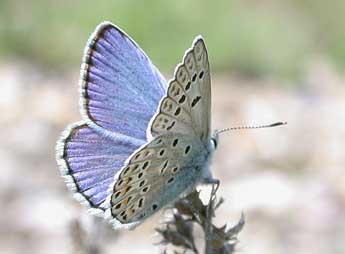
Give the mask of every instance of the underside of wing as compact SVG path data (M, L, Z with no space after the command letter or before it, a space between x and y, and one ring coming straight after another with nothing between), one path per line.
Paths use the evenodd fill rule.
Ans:
M159 110L152 120L148 130L148 135L156 136L170 133L193 134L205 142L209 138L210 132L211 89L210 71L206 47L202 37L198 36L194 41L192 48L186 52L182 63L175 69L174 79L169 82L167 94L161 101L159 106Z
M173 201L190 188L194 187L199 178L200 170L204 163L206 156L205 151L202 147L201 141L197 140L189 136L179 134L177 135L168 135L157 137L134 154L131 158L128 164L121 172L118 179L114 185L111 197L111 208L109 212L114 223L125 224L134 223L143 220L152 214Z

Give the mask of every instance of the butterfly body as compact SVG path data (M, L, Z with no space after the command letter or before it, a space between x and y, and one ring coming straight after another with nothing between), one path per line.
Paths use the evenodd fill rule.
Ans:
M218 140L217 134L211 135L210 117L211 103L211 88L210 71L207 52L203 39L199 36L195 39L190 49L186 51L183 61L176 68L173 79L167 83L139 46L122 31L111 23L105 22L98 26L87 44L83 61L80 80L81 94L81 111L84 120L67 128L59 140L57 146L57 159L61 173L79 201L85 204L93 211L109 219L116 228L130 228L139 224L159 210L195 188L196 184L212 181L212 176L209 165Z

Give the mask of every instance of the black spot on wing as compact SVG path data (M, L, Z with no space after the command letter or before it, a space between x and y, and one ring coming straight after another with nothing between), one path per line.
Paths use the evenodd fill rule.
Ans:
M187 154L188 154L191 148L191 146L189 145L185 147L185 149L184 153Z
M177 147L175 146L177 145L179 140L177 138L175 139L174 140L172 144L173 147Z
M195 73L192 78L192 80L194 83L197 77L197 74Z
M186 97L185 95L182 95L179 100L178 102L181 104L185 101Z
M176 116L180 114L181 110L181 109L182 108L178 107L175 112L174 115Z
M173 121L170 126L167 127L167 130L169 130L173 128L175 124L175 121Z
M200 101L201 97L202 96L198 96L194 98L191 104L192 108L193 107Z
M189 81L186 86L185 89L187 91L190 89L191 83L190 81Z
M143 204L144 198L141 198L139 201L138 207L141 208Z
M141 187L145 184L145 180L144 180L139 183L139 187Z
M162 149L161 151L160 149L159 156L163 156L165 152L165 149Z
M142 168L143 170L147 168L149 164L149 161L147 161L143 164Z

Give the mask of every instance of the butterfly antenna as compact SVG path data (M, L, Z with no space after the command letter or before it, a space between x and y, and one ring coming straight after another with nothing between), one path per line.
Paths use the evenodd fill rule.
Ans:
M233 127L222 129L217 131L218 134L228 131L237 130L250 129L254 129L267 128L279 126L288 124L286 123L288 122L276 122L271 124L266 125L250 126L245 126Z

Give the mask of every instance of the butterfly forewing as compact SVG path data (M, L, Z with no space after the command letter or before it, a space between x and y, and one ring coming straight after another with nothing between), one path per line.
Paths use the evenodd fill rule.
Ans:
M176 199L196 181L198 172L197 168L203 164L198 165L206 155L201 141L192 136L181 134L175 134L173 135L166 135L157 137L132 156L128 164L123 170L114 186L113 193L111 196L111 210L112 216L122 223L129 223L146 218L163 207Z
M154 137L159 135L171 133L179 133L193 135L201 139L204 143L208 140L210 133L210 116L211 98L210 75L210 71L207 52L203 39L199 36L194 42L192 48L186 53L182 63L177 68L175 72L174 78L169 84L167 95L161 102L159 107L159 111L152 122L151 127L151 133Z
M109 206L108 197L108 191L113 184L115 175L123 168L128 157L146 142L147 126L155 113L161 99L164 95L167 87L167 83L161 74L142 50L132 39L116 26L108 22L102 22L95 30L89 39L85 48L80 74L80 90L81 110L83 121L69 125L63 132L56 145L56 157L61 175L65 178L68 187L73 193L77 200L86 205L92 211L102 215Z

